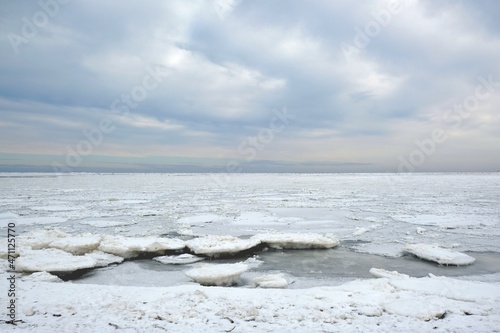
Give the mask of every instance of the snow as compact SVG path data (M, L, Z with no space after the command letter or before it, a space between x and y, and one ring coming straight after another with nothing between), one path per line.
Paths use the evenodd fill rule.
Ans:
M269 233L265 234L259 234L252 237L252 239L256 239L268 245L269 247L277 249L310 249L321 248L325 249L332 248L340 244L338 240L334 235L324 236L319 234L309 233Z
M264 288L286 288L288 287L288 283L286 279L283 274L268 274L266 275L260 276L252 280L256 285L257 287Z
M258 246L261 242L258 238L242 239L232 236L221 236L213 235L211 236L201 237L186 241L186 246L196 254L214 257L229 255L233 255L243 251L249 250Z
M28 247L34 250L40 249L44 249L49 247L51 243L61 239L69 236L70 235L57 229L49 229L47 230L34 230L27 233L22 234L16 237L16 242L18 246L23 247Z
M412 244L406 246L405 251L423 259L436 262L442 265L455 265L459 266L464 265L469 265L475 262L475 258L463 253L456 251L443 248L437 245L431 244Z
M166 264L179 264L177 265L189 264L201 261L205 259L205 258L200 257L193 255L185 253L186 254L167 256L161 256L153 258L153 260L155 260L161 263Z
M98 248L100 251L113 254L125 258L131 258L136 257L142 254L162 254L166 251L182 250L185 246L185 242L179 239L171 238L149 237L133 237L115 236L106 235L103 238Z
M90 257L80 256L76 256L64 251L57 249L45 249L43 250L33 250L22 255L16 259L15 264L16 271L21 272L42 272L63 273L67 273L82 269L86 269L96 267L97 261Z
M77 255L82 255L90 252L95 250L99 245L103 236L99 235L85 234L87 235L69 236L61 238L49 243L49 247L59 249Z
M230 286L238 283L241 274L249 269L248 265L241 263L237 263L233 264L203 264L196 268L186 271L185 275L192 279L196 282L206 286Z

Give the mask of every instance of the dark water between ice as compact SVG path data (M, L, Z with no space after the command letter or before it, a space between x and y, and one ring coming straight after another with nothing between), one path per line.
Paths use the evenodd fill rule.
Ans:
M271 250L258 253L258 259L264 263L242 275L242 285L247 285L252 278L260 275L272 273L285 273L289 280L297 280L296 288L319 285L327 285L332 281L344 281L359 278L371 278L369 271L371 267L393 270L416 277L425 277L430 273L440 276L461 276L500 273L500 253L486 252L467 253L476 258L476 262L468 266L443 266L408 255L398 258L388 258L383 256L353 252L341 246L330 250L289 250L283 251ZM93 270L74 282L79 283L114 285L149 286L170 286L190 283L190 279L185 276L183 272L197 265L167 265L148 259L128 261L116 266ZM245 258L232 259L203 261L207 263L230 263L245 260Z

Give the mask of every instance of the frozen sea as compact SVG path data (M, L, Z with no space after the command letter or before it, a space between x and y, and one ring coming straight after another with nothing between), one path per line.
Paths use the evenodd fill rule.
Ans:
M279 250L267 249L230 258L212 259L209 263L235 263L251 257L262 263L242 275L238 285L224 290L251 290L252 279L263 274L284 274L291 289L306 293L316 288L342 287L345 283L374 280L368 271L373 267L397 271L412 277L426 279L430 274L468 281L498 285L500 279L500 173L346 174L79 174L1 173L0 178L0 231L5 239L7 223L15 223L17 234L40 230L58 230L70 234L122 235L127 237L148 236L187 240L209 235L230 235L245 239L255 235L275 232L333 234L340 240L340 246L325 250ZM137 288L174 288L177 293L184 289L188 294L198 285L184 274L185 269L199 264L181 265L165 265L146 257L84 272L76 279L59 284L52 283L50 288L68 289L68 293L79 293L71 288L111 288L108 297L119 289L123 292L137 293ZM419 259L403 251L407 244L436 244L443 248L463 252L477 259L472 265L456 267L441 265ZM60 328L53 320L45 325L40 317L36 322L41 331ZM230 331L233 318L214 325L215 331ZM187 326L174 326L180 331L200 328L202 324L194 322ZM271 330L277 328L267 320L266 325L254 326L252 330ZM41 291L31 295L26 291L24 303L35 302ZM491 322L486 320L485 331L499 323L496 313ZM34 316L26 308L21 316L27 324ZM361 331L376 324L359 320ZM120 325L112 323L99 328L111 330ZM275 325L286 325L287 318L282 320ZM409 322L401 327L411 328L414 323ZM386 329L397 327L393 322ZM328 326L321 326L321 330L328 331ZM29 330L21 325L18 330ZM167 325L168 331L177 331ZM498 298L492 303L498 306Z

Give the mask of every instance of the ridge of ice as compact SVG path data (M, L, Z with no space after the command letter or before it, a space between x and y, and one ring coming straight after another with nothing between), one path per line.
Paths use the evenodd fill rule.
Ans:
M98 248L99 245L103 236L90 234L83 235L71 236L60 238L48 244L49 247L58 249L77 255L82 255L93 251Z
M408 278L411 276L395 271L389 271L384 269L374 268L369 269L369 273L373 276L377 278Z
M260 240L263 243L267 244L269 247L277 249L325 249L332 248L339 245L339 241L334 235L324 235L312 233L267 233L263 234L258 234L252 237L252 239Z
M282 289L288 287L288 283L284 276L284 274L280 273L278 274L269 274L257 277L252 280L256 285L257 287L264 288L278 288Z

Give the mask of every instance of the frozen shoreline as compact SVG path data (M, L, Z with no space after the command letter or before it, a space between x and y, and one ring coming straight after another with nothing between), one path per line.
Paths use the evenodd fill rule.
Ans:
M210 175L109 175L76 174L69 176L0 177L3 192L0 198L0 230L5 230L4 223L15 223L18 234L45 228L47 237L19 240L20 250L24 245L70 251L68 259L84 254L90 256L85 262L103 266L123 259L150 252L177 251L189 243L201 253L209 255L253 248L260 241L264 240L278 247L307 248L307 244L282 236L268 237L275 234L336 235L325 238L308 235L308 241L334 248L330 250L306 250L294 258L293 250L261 252L262 266L243 273L238 287L202 287L189 280L184 273L198 264L187 264L192 257L163 257L167 261L186 262L187 266L177 265L172 274L157 268L164 264L149 260L145 271L135 260L97 270L104 280L115 273L123 279L124 284L112 279L99 284L68 282L42 282L60 280L44 273L36 273L30 277L17 276L18 319L25 321L16 327L6 326L14 331L58 332L143 332L230 331L234 332L263 331L293 332L300 331L351 331L490 332L500 327L499 298L500 274L488 274L488 263L496 258L488 253L500 253L500 174L339 175L231 175L232 183L223 188L210 183ZM315 277L344 272L347 280L353 280L347 273L361 271L367 275L370 267L399 271L412 276L427 276L433 264L411 257L401 257L410 244L417 244L424 257L456 263L457 252L465 252L477 260L469 266L454 268L458 272L468 271L467 276L410 278L369 278L346 282L339 279L333 287L326 279L321 286L314 286ZM24 249L30 260L24 265L44 269L43 258L57 271L58 251L51 251L50 261L43 251L29 254L30 249ZM173 279L174 286L137 287L133 279ZM252 287L252 281L282 287L293 282L288 289L264 289ZM304 271L304 276L296 277L285 269L288 264ZM4 263L0 267L0 277L5 284L7 275ZM404 264L418 263L411 272L405 271ZM440 267L434 274L439 276L446 267ZM220 243L221 237L229 241Z

